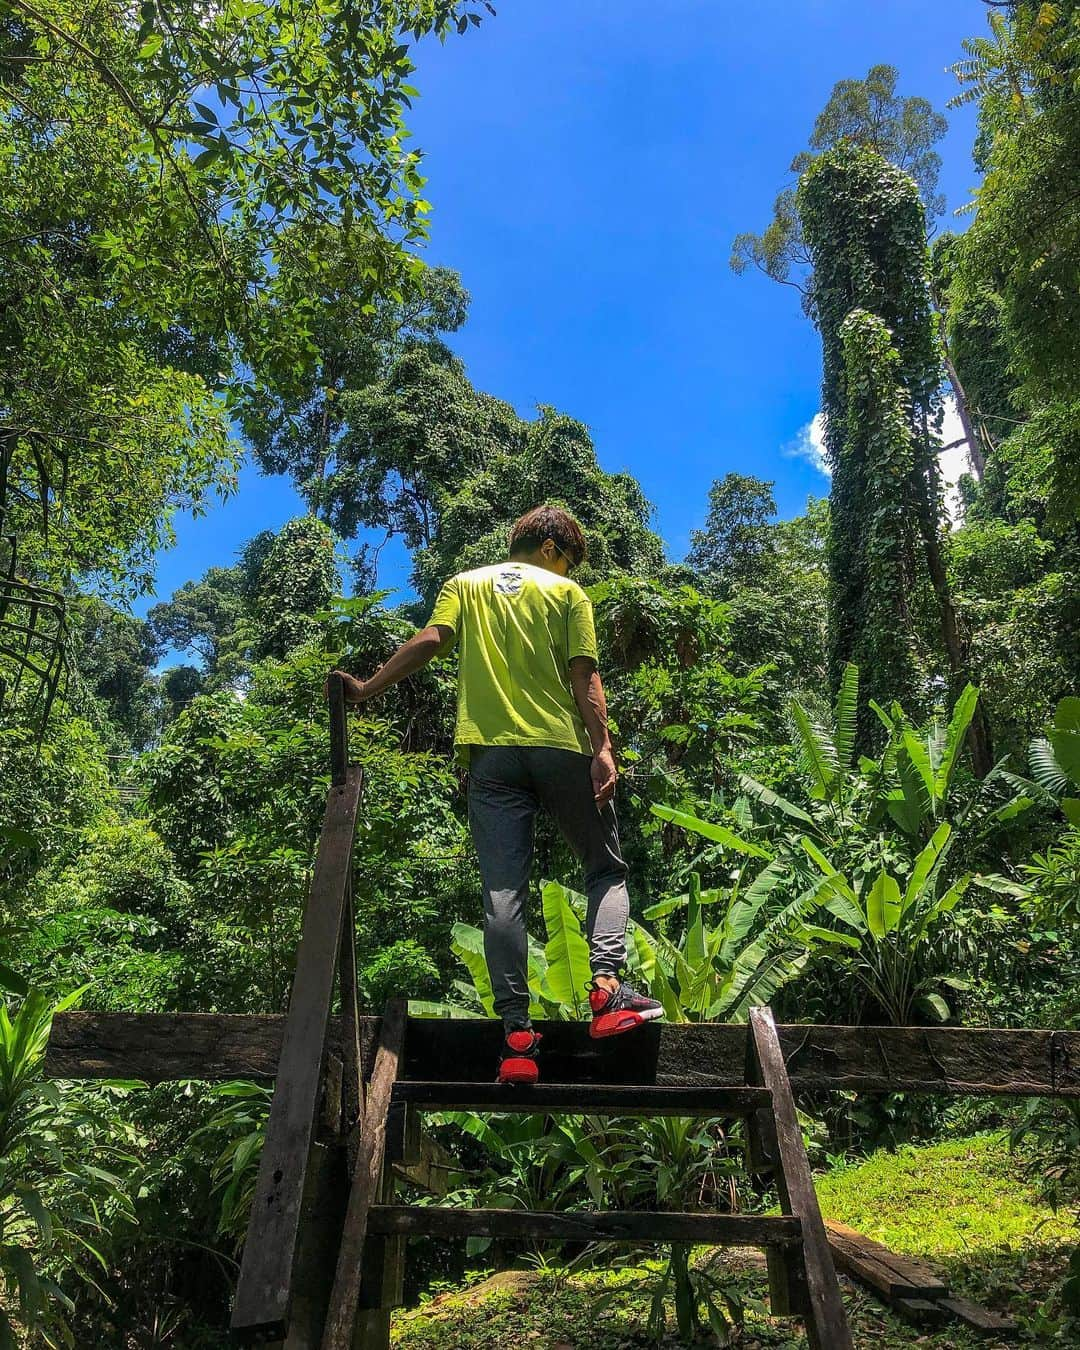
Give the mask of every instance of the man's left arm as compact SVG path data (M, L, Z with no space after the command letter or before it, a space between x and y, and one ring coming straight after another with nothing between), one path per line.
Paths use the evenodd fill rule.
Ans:
M361 680L343 671L334 672L343 678L346 698L347 703L360 703L371 699L424 667L441 652L454 644L454 629L442 625L430 624L409 639L367 680Z

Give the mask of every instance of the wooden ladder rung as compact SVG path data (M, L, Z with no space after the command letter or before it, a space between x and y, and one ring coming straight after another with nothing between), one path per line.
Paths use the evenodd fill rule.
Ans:
M559 1212L489 1209L457 1209L435 1206L374 1205L369 1214L369 1232L385 1235L425 1235L448 1238L480 1236L506 1240L521 1239L696 1243L727 1246L786 1247L801 1242L801 1221L793 1217L652 1211Z
M493 1083L442 1081L399 1081L394 1085L393 1100L427 1110L485 1110L513 1113L564 1112L569 1113L686 1116L721 1116L742 1117L772 1106L771 1091L761 1087L655 1086L544 1083L534 1086L512 1086Z

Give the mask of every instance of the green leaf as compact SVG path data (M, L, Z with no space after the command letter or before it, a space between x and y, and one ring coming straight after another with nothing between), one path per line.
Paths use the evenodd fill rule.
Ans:
M905 729L902 739L903 747L912 766L918 775L929 807L932 811L936 805L935 778L927 745L913 731Z
M823 730L815 725L799 701L792 699L789 708L800 738L799 747L801 764L812 782L812 796L825 799L836 776L837 768L835 747L830 743Z
M1064 798L1061 802L1061 807L1066 817L1073 826L1080 829L1080 799L1072 798Z
M482 930L473 926L458 921L451 930L451 950L466 967L472 980L474 989L486 1014L494 1017L493 991L484 953Z
M29 991L28 983L24 978L5 964L0 963L0 988L21 997L25 997Z
M852 763L856 740L859 675L858 667L849 662L844 668L837 694L834 717L835 723L835 744L837 760L841 769L847 769Z
M163 34L158 33L151 33L146 39L139 50L138 55L139 59L144 60L150 60L158 51L162 47L164 40Z
M1033 776L1040 786L1055 796L1059 795L1067 789L1069 780L1057 758L1054 748L1046 738L1035 738L1029 745L1028 754Z
M689 880L689 902L685 943L685 952L687 963L693 967L700 967L705 961L705 934L701 903L701 882L699 874L691 872Z
M942 996L936 993L922 995L917 1001L917 1005L934 1014L940 1022L945 1022L950 1018L951 1014L948 1006Z
M859 939L853 935L819 927L814 925L803 925L797 932L797 936L827 943L841 945L856 950L860 950L862 945Z
M958 698L947 730L943 756L936 769L934 785L934 797L939 801L945 799L959 753L977 707L979 692L969 683Z
M740 775L739 782L740 786L747 794L768 808L775 809L804 824L813 826L815 822L811 816L804 811L748 775Z
M586 987L592 977L587 943L581 931L580 923L571 905L565 888L558 883L549 881L542 886L543 913L548 939L545 949L548 965L546 976L548 986L560 1003L579 1012L586 997Z
M882 870L874 881L868 896L866 906L867 923L871 933L875 938L882 939L895 930L901 913L899 884L891 875Z
M952 827L946 822L938 827L930 841L916 858L903 900L902 912L906 912L919 898L929 879L934 872L952 832Z
M771 858L768 853L756 845L741 838L726 827L702 820L689 814L670 807L655 804L650 807L652 813L662 819L746 855L767 859Z
M1055 756L1064 772L1074 782L1080 785L1080 697L1067 697L1060 701L1055 711L1054 722L1049 734Z

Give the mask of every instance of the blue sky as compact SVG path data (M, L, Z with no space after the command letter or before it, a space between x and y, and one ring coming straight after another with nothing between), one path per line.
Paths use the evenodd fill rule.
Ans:
M727 266L733 236L767 224L773 198L837 79L863 75L877 61L899 67L899 92L921 94L942 108L957 86L945 67L961 57L961 38L984 31L985 7L976 0L762 0L751 6L706 0L497 0L498 15L464 37L421 45L415 82L422 92L409 121L424 157L433 216L427 261L457 268L473 297L469 323L453 341L474 383L530 415L538 403L551 404L589 424L603 468L635 473L655 507L654 523L674 560L684 555L691 530L702 523L710 482L732 469L774 480L781 515L798 514L809 494L827 491L825 477L791 450L818 408L819 344L792 291L756 275L736 277ZM238 494L197 520L176 518L177 545L159 556L157 592L160 599L213 564L230 565L241 543L260 529L277 527L302 508L286 480L265 478L248 467ZM969 106L950 113L941 185L951 212L968 200L976 179L971 157L975 113ZM408 563L400 550L386 550L381 583L403 587Z

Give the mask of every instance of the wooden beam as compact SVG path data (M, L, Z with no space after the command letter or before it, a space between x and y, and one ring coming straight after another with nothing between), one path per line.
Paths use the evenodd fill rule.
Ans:
M460 1182L464 1180L466 1173L462 1164L444 1147L426 1132L421 1135L418 1158L413 1161L396 1162L391 1165L396 1176L430 1194L444 1196Z
M341 1240L334 1283L323 1341L323 1350L349 1350L353 1340L358 1306L361 1264L371 1207L377 1202L382 1184L386 1127L392 1092L404 1048L407 1014L405 1000L391 1000L382 1021L379 1047L366 1096L357 1157Z
M408 1103L424 1110L479 1110L513 1113L571 1112L577 1114L606 1114L672 1116L745 1116L770 1104L770 1095L766 1089L669 1086L640 1086L543 1082L537 1086L513 1086L489 1083L447 1081L443 1082L399 1082L394 1088L394 1101Z
M775 1178L783 1212L802 1220L802 1253L807 1299L805 1314L807 1337L812 1350L853 1350L853 1344L806 1154L779 1038L768 1007L750 1008L751 1062L755 1079L772 1092L777 1154Z
M903 1091L942 1095L1080 1096L1080 1031L1029 1029L852 1027L790 1023L777 1028L795 1093L837 1089L859 1092ZM285 1018L205 1014L142 1014L67 1012L55 1017L46 1059L46 1073L53 1078L136 1078L149 1082L275 1077ZM543 1034L544 1076L550 1081L732 1087L744 1085L746 1026L713 1024L647 1026L627 1036L592 1042L585 1023L537 1023ZM500 1047L500 1026L493 1020L410 1018L405 1078L437 1080L451 1063L456 1078L491 1083ZM370 1067L380 1019L362 1016L360 1026L365 1064ZM327 1044L340 1055L340 1029L332 1020Z
M277 1078L258 1174L231 1322L233 1332L242 1339L272 1339L286 1334L290 1313L302 1202L318 1116L320 1084L338 951L350 874L353 839L362 783L362 769L351 766L344 786L330 788L305 914L290 1005L283 1032Z
M948 1292L948 1286L936 1273L923 1263L901 1255L843 1224L830 1221L825 1224L830 1248L837 1268L872 1288L890 1302L898 1298L931 1299L943 1298Z
M434 1206L374 1206L368 1221L372 1232L399 1234L425 1234L443 1238L482 1236L505 1240L623 1241L634 1243L672 1242L755 1247L798 1244L801 1228L796 1218L708 1213L683 1213L662 1211L562 1212L485 1209L457 1209Z

